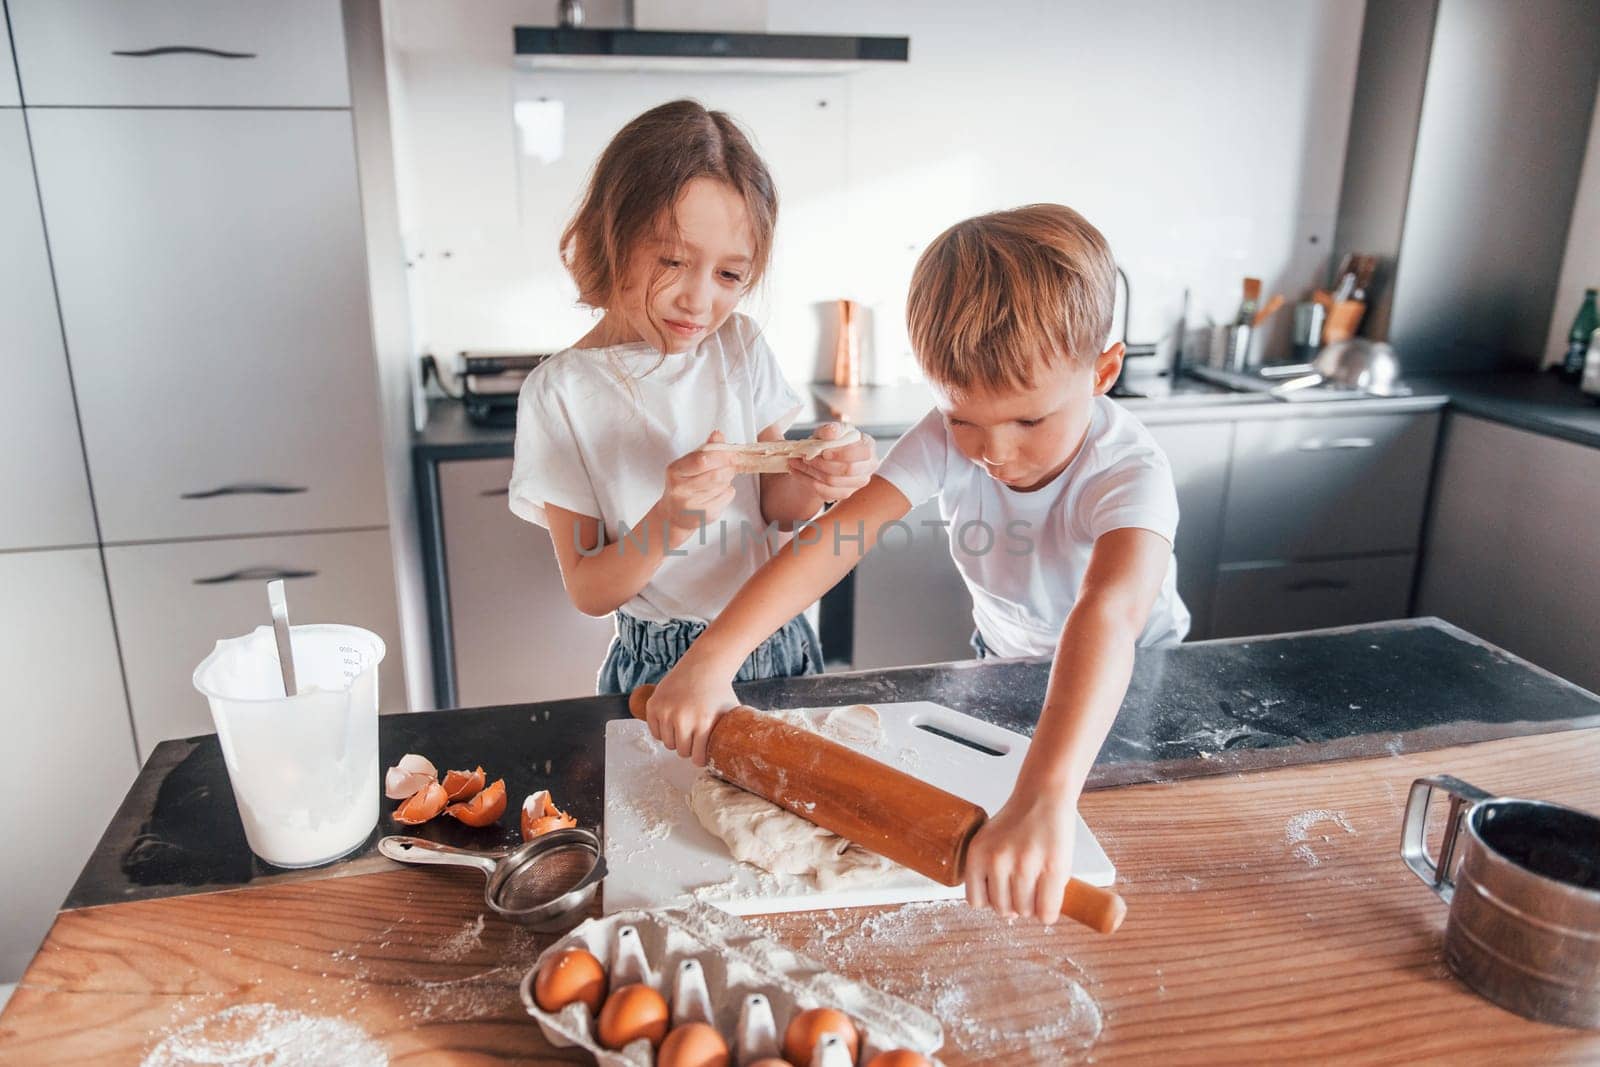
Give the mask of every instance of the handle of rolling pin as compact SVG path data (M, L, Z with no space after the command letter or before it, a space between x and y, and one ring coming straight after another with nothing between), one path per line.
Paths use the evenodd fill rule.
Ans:
M1063 896L1062 915L1102 934L1114 933L1121 925L1126 915L1127 907L1125 901L1113 890L1095 886L1074 878L1069 881ZM646 716L646 704L655 688L654 684L646 684L635 689L629 696L629 710L634 717L643 720Z

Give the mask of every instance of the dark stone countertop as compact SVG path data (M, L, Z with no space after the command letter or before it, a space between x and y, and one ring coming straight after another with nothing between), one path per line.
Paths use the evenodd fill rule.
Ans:
M1433 376L1412 381L1416 388L1448 394L1451 410L1484 418L1522 429L1592 447L1600 447L1600 404L1551 373L1527 371Z
M1600 725L1600 698L1435 618L1268 637L1201 642L1140 653L1122 710L1098 758L1089 788L1230 773L1320 760L1391 754L1523 734ZM389 801L369 842L349 858L310 871L286 872L256 861L246 845L215 734L158 745L111 823L66 902L68 908L385 869L390 864L373 849L378 835L402 830L388 819ZM492 778L504 776L511 801L499 827L475 830L441 818L411 832L472 848L514 842L521 798L545 788L585 826L599 825L603 810L604 723L629 714L620 697L590 697L510 707L388 715L380 719L380 760L386 768L407 752L420 752L443 770L483 763ZM738 687L741 700L769 708L928 699L1031 736L1049 677L1047 659L953 663L760 682Z

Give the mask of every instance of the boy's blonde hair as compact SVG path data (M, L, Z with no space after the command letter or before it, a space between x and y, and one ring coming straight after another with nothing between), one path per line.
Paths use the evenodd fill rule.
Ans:
M920 256L912 277L907 308L909 332L915 355L925 374L938 385L959 392L982 388L1031 388L1036 364L1058 358L1090 362L1099 354L1110 331L1115 298L1115 264L1104 236L1077 212L1060 204L1036 204L969 218L945 230Z

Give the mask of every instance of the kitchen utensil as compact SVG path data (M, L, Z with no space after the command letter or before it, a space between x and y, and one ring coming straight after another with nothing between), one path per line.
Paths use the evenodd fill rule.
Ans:
M378 735L378 668L386 652L383 639L365 629L342 625L301 625L290 627L291 657L277 654L274 627L263 625L241 637L221 640L193 673L193 684L208 700L247 841L252 851L267 863L283 867L308 867L331 861L364 844L377 821L379 796ZM285 696L280 663L292 658L299 685L294 695Z
M850 748L744 705L723 713L711 729L706 747L708 768L722 778L852 842L951 888L962 884L968 844L989 817L983 807ZM1116 893L1073 877L1065 889L1062 914L1104 934L1116 931L1125 915L1126 905ZM630 695L629 710L641 720L653 686L645 685Z
M1262 308L1253 317L1250 326L1258 328L1277 311L1284 305L1284 297L1280 294L1274 294Z
M298 691L295 678L288 612L283 579L274 579L267 583L269 606L272 617L284 696L289 697L295 696Z
M643 1042L612 1051L598 1045L595 1020L580 1001L552 1013L540 1008L535 994L538 969L546 959L573 949L585 950L605 965L610 989L637 982L655 989L669 999L674 1027L686 1021L704 1021L716 1026L732 1047L734 1063L751 1063L763 1055L778 1055L783 1030L778 1026L806 1008L831 1005L848 1014L860 1029L862 1063L892 1048L914 1049L939 1064L935 1054L945 1040L939 1020L922 1008L843 974L832 973L822 964L770 939L738 918L696 903L682 908L625 911L585 921L543 951L519 984L522 1003L551 1043L558 1047L578 1046L590 1053L601 1067L632 1067L653 1061Z
M1357 338L1328 343L1319 352L1310 366L1310 373L1282 382L1270 391L1276 396L1282 396L1326 383L1382 396L1398 394L1399 362L1394 350L1386 343Z
M1294 314L1293 343L1297 350L1315 350L1321 345L1323 329L1326 318L1326 308L1321 304L1313 300L1297 303Z
M1241 303L1234 321L1236 325L1247 326L1251 323L1258 308L1262 284L1260 278L1246 277L1243 281Z
M1600 817L1548 802L1497 797L1451 776L1420 777L1412 783L1402 827L1401 855L1406 865L1450 907L1445 933L1445 958L1452 971L1483 997L1526 1017L1573 1027L1600 1028ZM1427 855L1425 836L1429 806L1436 789L1450 795L1450 805L1437 858Z
M1228 324L1211 327L1207 364L1217 369L1244 372L1252 363L1252 344L1255 334L1251 325Z
M586 829L572 828L548 832L505 852L485 852L456 848L413 836L386 836L379 841L379 851L388 858L405 863L471 867L486 875L485 903L493 912L541 931L564 930L587 908L607 870L598 838Z

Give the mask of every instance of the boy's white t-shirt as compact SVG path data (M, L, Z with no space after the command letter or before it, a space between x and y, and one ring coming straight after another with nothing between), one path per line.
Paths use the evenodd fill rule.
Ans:
M619 541L622 528L635 529L664 491L666 466L703 444L712 430L721 430L729 442L754 442L762 428L787 425L801 408L801 400L784 378L773 353L749 318L736 314L690 352L663 357L650 343L564 350L543 362L529 375L520 391L509 507L518 516L547 528L546 503L601 520L610 546ZM621 608L638 619L661 622L679 618L709 623L771 554L761 513L759 475L736 475L734 499L701 536L693 536L662 562L647 585ZM638 533L626 551L638 551Z
M1037 490L1021 493L996 480L959 451L939 410L931 411L891 449L876 472L907 496L913 507L937 495L956 564L972 596L974 621L987 646L998 656L1053 655L1068 614L1077 599L1095 541L1110 530L1133 527L1150 530L1172 543L1180 517L1169 461L1145 428L1113 401L1103 396L1094 398L1090 424L1079 451L1058 477ZM1176 591L1176 562L1172 556L1139 646L1177 644L1187 634L1191 617ZM893 551L893 535L879 550Z

